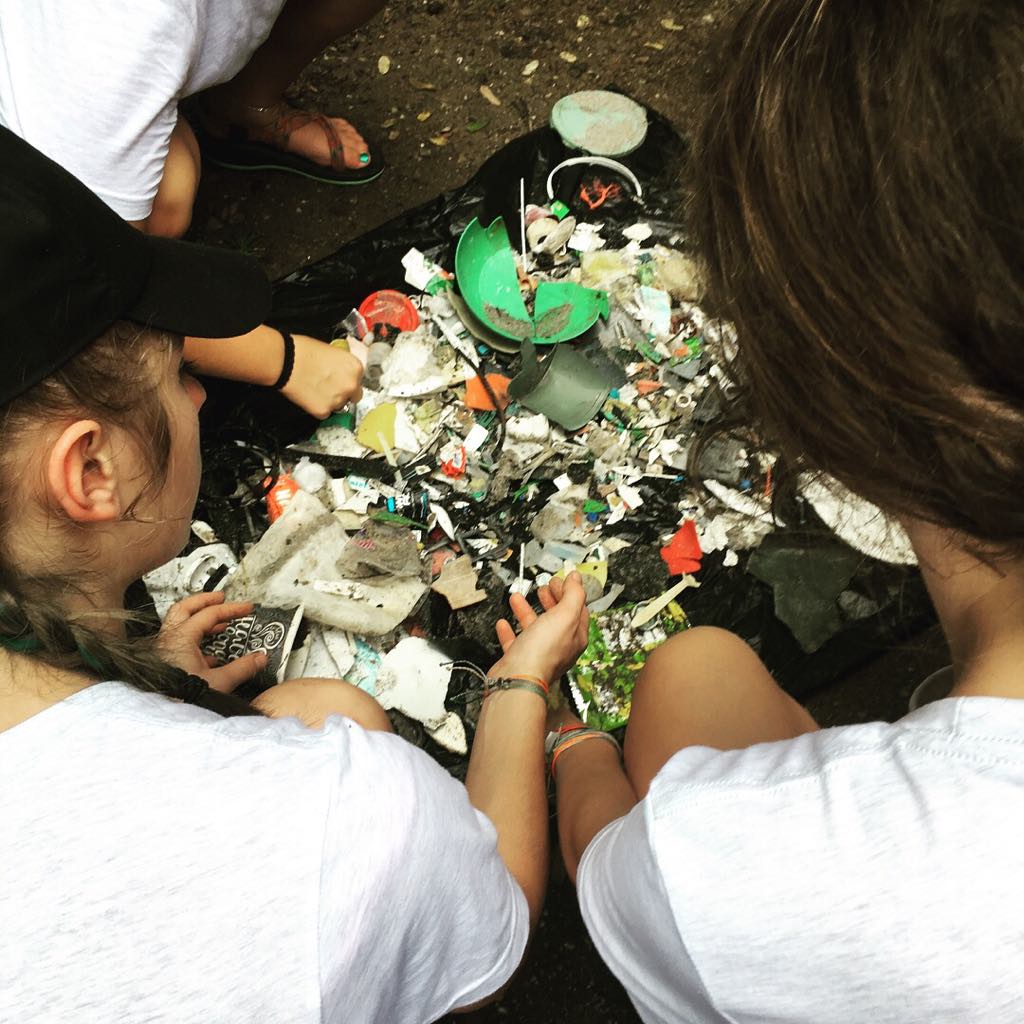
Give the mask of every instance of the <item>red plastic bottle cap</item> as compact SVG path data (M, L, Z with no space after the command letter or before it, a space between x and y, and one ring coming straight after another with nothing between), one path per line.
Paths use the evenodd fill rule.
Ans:
M416 330L420 323L419 313L407 295L394 290L380 290L367 297L360 306L358 310L374 333L385 335ZM378 331L377 327L383 327L384 331Z

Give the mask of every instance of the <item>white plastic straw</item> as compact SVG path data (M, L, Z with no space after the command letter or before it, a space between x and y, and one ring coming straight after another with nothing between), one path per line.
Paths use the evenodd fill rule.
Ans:
M525 187L525 179L521 177L520 188L520 197L521 201L520 208L521 247L523 267L524 273L529 273L529 264L527 244L526 240Z

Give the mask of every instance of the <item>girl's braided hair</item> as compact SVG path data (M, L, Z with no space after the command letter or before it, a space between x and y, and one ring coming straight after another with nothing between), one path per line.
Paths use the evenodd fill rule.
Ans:
M0 569L0 646L30 656L52 667L81 671L98 678L122 681L142 690L186 701L224 715L260 714L243 701L199 685L194 678L163 660L152 636L115 639L89 626L95 616L68 616L61 608L61 596L80 588L89 578L87 551L75 547L73 530L68 523L65 566L44 573L20 571L10 544L11 524L24 510L22 481L28 478L22 455L44 423L67 417L94 417L127 432L149 458L151 473L140 494L123 515L133 517L138 499L164 485L171 451L171 430L154 369L154 357L170 358L172 338L122 321L113 325L87 349L8 405L0 413ZM96 616L131 620L132 616L119 608ZM77 558L83 568L68 570Z

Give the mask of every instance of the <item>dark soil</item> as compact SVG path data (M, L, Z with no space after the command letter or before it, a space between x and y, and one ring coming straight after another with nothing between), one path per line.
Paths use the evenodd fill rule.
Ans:
M691 131L700 110L713 60L715 34L736 0L575 4L522 0L517 5L480 0L397 0L365 29L329 48L307 71L293 91L298 104L349 117L385 152L389 170L374 183L357 189L327 186L290 175L255 172L248 175L205 168L190 238L255 254L277 278L319 259L372 228L466 180L484 159L511 139L546 123L554 100L574 90L616 85L669 118L684 134ZM570 883L556 863L546 910L526 964L502 1004L456 1019L468 1022L516 1021L522 1024L638 1021L622 989L602 965L584 929ZM911 648L892 652L835 686L816 693L808 706L824 725L898 717L904 713L909 692L923 676L948 661L941 639L933 630ZM391 71L382 76L377 65L381 56L390 57ZM502 103L496 107L480 94L486 85ZM521 72L534 59L540 64L531 76Z
M335 44L310 66L293 91L299 105L349 117L385 154L389 170L372 184L355 188L322 185L293 175L258 172L243 174L205 167L190 238L242 249L259 257L272 276L282 276L337 249L343 243L466 180L487 157L511 139L547 123L552 103L569 92L614 84L667 116L684 132L692 128L710 66L710 41L735 0L680 0L674 3L581 4L527 0L514 4L480 0L396 0L363 30ZM377 63L383 55L391 60L390 72L382 76ZM487 86L502 103L496 107L480 94ZM521 72L534 59L540 63L532 76Z

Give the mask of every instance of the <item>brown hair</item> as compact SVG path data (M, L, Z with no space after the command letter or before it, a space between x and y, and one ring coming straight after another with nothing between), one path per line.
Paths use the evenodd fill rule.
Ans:
M208 689L162 659L152 638L117 640L90 627L84 619L69 617L61 610L60 596L82 585L89 575L84 553L77 573L62 567L46 573L20 571L9 541L10 524L23 510L26 468L22 462L26 443L46 422L66 417L90 416L125 430L148 457L150 476L124 517L133 517L138 500L164 484L171 452L171 426L159 393L159 376L154 367L171 356L173 339L128 323L116 323L84 351L3 409L0 433L5 442L0 448L0 646L27 654L54 667L75 669L103 678L123 681L137 688L188 701L225 715L260 714L243 702ZM108 615L131 620L122 609L114 609Z
M720 80L694 155L693 225L706 267L709 304L737 325L740 349L734 368L750 411L771 442L789 459L830 473L886 510L921 517L1008 552L1024 554L1024 516L1016 486L1024 477L1024 7L1016 0L774 0L745 7L720 58Z

